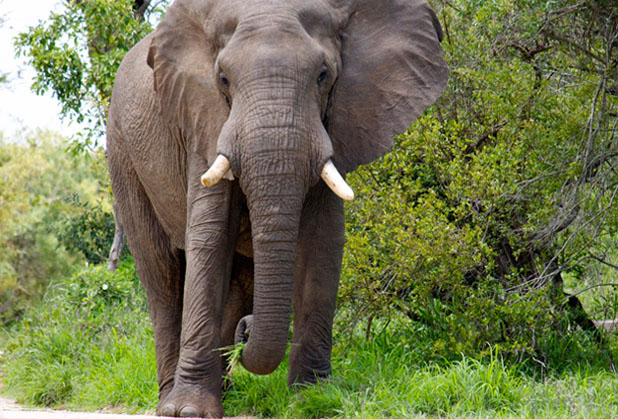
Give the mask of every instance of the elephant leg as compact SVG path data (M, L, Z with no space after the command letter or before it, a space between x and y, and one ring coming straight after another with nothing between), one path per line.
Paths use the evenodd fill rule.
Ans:
M338 284L340 275L344 238L344 226L343 203L321 182L309 192L301 218L296 273L294 287L294 320L293 341L290 353L290 367L288 377L288 384L316 383L317 379L331 374L332 328Z
M235 253L230 284L224 311L221 332L221 343L222 347L227 347L233 345L236 327L241 318L252 313L253 294L253 259L237 253ZM223 367L226 372L229 367L227 358L223 357ZM229 382L225 384L228 386Z
M222 346L234 345L234 334L238 323L241 318L252 313L253 294L253 259L237 253L235 253L231 279L226 303L224 311L221 335Z
M120 216L122 220L129 246L133 255L139 278L145 289L149 307L150 316L153 323L159 392L159 398L163 399L172 390L179 351L180 331L182 312L182 293L185 265L184 254L181 250L173 249L168 238L156 217L149 200L130 163L115 153L110 152L109 162L114 194Z
M221 400L222 371L221 352L221 328L223 312L231 271L237 228L234 223L233 186L231 182L225 181L209 188L204 188L199 181L200 176L206 169L203 165L189 173L188 212L185 246L187 265L185 279L184 300L179 358L172 392L161 403L157 413L164 416L222 417L223 411Z

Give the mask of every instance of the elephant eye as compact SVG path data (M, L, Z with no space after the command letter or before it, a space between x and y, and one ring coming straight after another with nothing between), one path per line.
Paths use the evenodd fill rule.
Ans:
M328 75L328 70L326 66L324 64L321 69L321 71L318 77L317 82L318 84L322 84L326 79Z
M222 85L227 87L228 85L229 87L229 81L224 72L222 71L219 76L219 80Z

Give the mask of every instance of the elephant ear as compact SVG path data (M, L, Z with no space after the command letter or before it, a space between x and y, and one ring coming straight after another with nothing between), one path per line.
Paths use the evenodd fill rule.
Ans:
M216 51L213 40L209 39L205 30L210 10L213 2L190 0L177 0L171 5L162 21L154 32L148 56L148 64L154 71L154 88L158 97L162 116L181 132L187 148L207 159L211 165L215 160L218 135L229 111L224 99L217 88L213 74Z
M429 105L433 104L446 87L448 71L440 44L442 32L437 16L423 0L382 0L379 5L369 0L357 0L345 27L341 30L342 68L338 82L332 96L327 125L333 143L335 164L341 172L346 173L383 155L392 148L394 136L406 130L410 125Z

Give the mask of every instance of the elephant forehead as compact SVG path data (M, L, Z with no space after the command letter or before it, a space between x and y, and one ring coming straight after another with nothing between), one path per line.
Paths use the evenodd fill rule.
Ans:
M311 1L303 0L227 0L223 1L219 0L214 9L216 13L231 13L239 17L250 15L257 13L275 13L284 12L302 14L312 11L327 13L332 8L329 3L323 0L315 0Z
M219 2L212 15L212 21L216 33L229 36L239 29L250 34L261 29L274 28L284 33L297 33L301 31L306 32L311 35L315 32L322 33L335 33L336 27L332 8L323 1L289 0L229 0Z
M300 40L293 38L281 39L274 36L267 35L263 37L234 38L219 56L219 66L225 70L233 84L250 88L254 95L265 89L269 90L276 87L283 96L296 96L297 84L308 78L313 79L323 60L324 55L310 38ZM287 91L290 95L284 95Z
M293 79L306 70L316 68L324 61L324 52L312 37L308 35L296 18L283 15L272 15L267 18L260 18L256 15L239 22L234 32L222 46L219 52L218 59L219 65L238 81L241 74L251 78L257 73L272 74L283 74L287 72L294 75Z

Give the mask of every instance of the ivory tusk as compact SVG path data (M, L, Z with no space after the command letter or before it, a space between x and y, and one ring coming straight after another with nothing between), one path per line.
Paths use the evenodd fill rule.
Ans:
M207 187L212 186L219 182L226 174L230 169L231 166L229 161L226 157L222 155L218 155L214 163L213 164L203 176L202 174L201 180L202 184Z
M348 185L340 174L331 160L328 160L323 169L321 173L321 177L324 181L335 194L344 200L350 201L354 199L354 193L350 186Z

